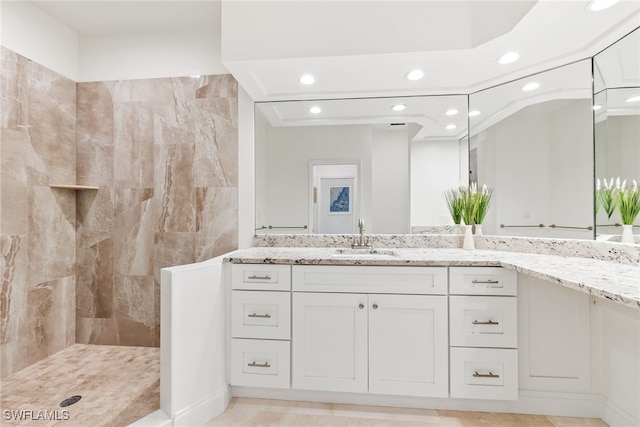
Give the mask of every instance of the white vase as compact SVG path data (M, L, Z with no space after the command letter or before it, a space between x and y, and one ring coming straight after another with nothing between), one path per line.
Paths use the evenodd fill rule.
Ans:
M624 224L622 225L623 229L621 241L624 243L635 243L635 240L633 232L633 225L629 224Z
M476 224L475 227L475 235L480 236L482 236L482 224Z
M465 225L465 229L463 245L463 249L467 250L471 250L475 249L474 241L473 238L472 225Z
M454 234L459 235L463 233L463 229L461 224L455 224Z

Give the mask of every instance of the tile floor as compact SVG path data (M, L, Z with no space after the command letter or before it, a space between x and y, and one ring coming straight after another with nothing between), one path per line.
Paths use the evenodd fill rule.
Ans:
M159 392L160 352L157 348L75 344L2 380L0 392L0 426L77 427L110 427L125 426L160 408ZM74 395L82 395L81 401L62 409L59 405L63 400Z
M521 426L532 427L607 427L606 423L598 419L558 417L531 415L415 409L354 405L269 400L261 399L234 398L224 413L205 424L205 427L232 426L284 426L377 427L446 426L475 427L479 426L490 427L498 426L511 427Z
M0 391L0 426L74 427L118 427L127 425L159 408L159 348L90 345L76 344L18 372L2 380ZM258 399L234 398L224 413L206 423L206 427L223 426L227 427L246 426L291 426L308 427L315 426L348 427L454 426L601 427L607 427L600 419L592 419L492 413L432 410ZM60 401L74 395L82 395L82 400L66 408L59 408ZM33 419L18 421L13 416L16 412L33 417L54 417L52 420Z

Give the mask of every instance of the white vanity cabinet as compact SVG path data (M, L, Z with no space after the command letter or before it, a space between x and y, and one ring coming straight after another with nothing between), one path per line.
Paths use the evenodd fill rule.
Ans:
M447 327L446 268L434 267L301 266L293 266L292 385L294 389L441 397L448 397L448 350Z
M518 400L518 379L517 276L516 272L497 267L450 267L449 300L450 352L450 397L481 399Z
M236 385L278 388L290 388L290 378L291 280L291 267L287 265L268 265L234 264L231 271L231 323L230 384Z

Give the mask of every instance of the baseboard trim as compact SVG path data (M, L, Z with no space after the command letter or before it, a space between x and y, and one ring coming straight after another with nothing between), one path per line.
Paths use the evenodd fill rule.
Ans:
M131 424L127 427L172 427L172 421L165 412L161 410L156 410L158 411L153 412Z
M618 405L610 400L606 396L602 396L601 410L601 414L600 418L611 427L618 427L640 426L640 420L636 418Z
M231 399L231 395L229 386L225 386L221 391L214 395L207 398L200 402L178 411L175 415L172 421L172 426L200 426L224 412Z
M564 393L520 390L518 401L507 401L472 399L433 398L330 392L315 391L271 389L249 387L231 386L231 395L235 397L260 398L269 399L319 402L367 405L430 409L495 412L577 417L600 418L601 396L596 394L586 393Z

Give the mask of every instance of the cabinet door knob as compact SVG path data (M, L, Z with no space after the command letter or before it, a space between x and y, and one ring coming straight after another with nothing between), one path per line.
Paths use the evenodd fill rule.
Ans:
M374 309L378 309L379 305L378 307L378 304L373 304L372 307Z
M360 309L364 309L365 305L364 307L364 304L360 303L358 307Z

